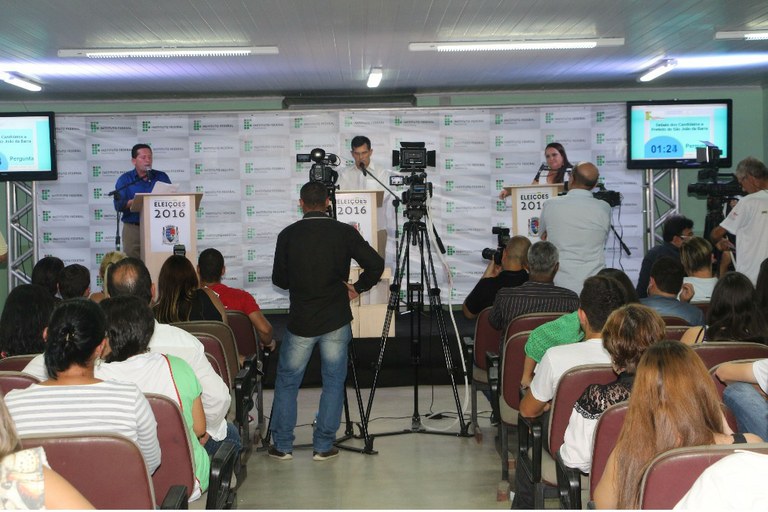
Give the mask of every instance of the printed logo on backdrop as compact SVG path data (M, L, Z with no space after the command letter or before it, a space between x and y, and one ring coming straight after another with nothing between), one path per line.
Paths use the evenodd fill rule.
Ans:
M53 183L49 186L44 186L39 189L39 198L42 202L54 204L88 204L88 188L80 184L63 184Z
M499 151L527 151L531 152L536 151L541 152L545 144L542 144L541 134L539 132L527 130L506 130L502 132L491 133L491 147Z
M539 109L533 108L517 108L502 111L492 110L491 113L493 120L492 127L511 129L539 129L541 125L539 111Z
M290 141L290 146L292 146L292 153L310 153L313 148L322 148L328 153L339 154L338 147L338 142L339 138L337 134L315 134L307 133L300 136L291 136ZM304 163L300 166L308 173L311 166L310 163ZM292 160L295 161L295 155L293 155Z
M479 174L489 174L491 170L487 155L481 155L470 153L452 153L444 156L443 164L446 171L454 171L458 173ZM429 168L426 170L429 172Z
M211 117L207 116L201 117L192 117L191 133L210 133L214 134L218 133L235 134L239 131L238 116L234 115L227 116L217 116Z
M559 142L566 148L570 159L572 158L570 154L572 149L587 149L592 146L590 138L591 134L589 130L566 130L558 128L550 132L544 132L544 134L548 144L554 142ZM542 155L543 153L543 146L542 148Z
M270 136L259 134L253 134L253 136L247 136L241 142L242 156L247 156L253 158L267 158L282 157L283 165L285 165L285 157L291 154L290 142L283 136Z
M226 180L210 181L206 180L196 182L195 188L196 192L203 193L207 204L209 201L232 201L236 202L240 200L241 196L241 190L240 192L241 182L238 180Z
M55 119L56 123L56 134L57 146L64 142L70 142L75 140L79 140L81 148L86 132L87 134L86 119L80 116L59 116L57 115Z
M52 228L39 231L38 239L43 246L58 247L88 247L90 238L89 227L70 227L65 230ZM56 249L51 249L55 253Z
M239 165L241 161L237 158L212 158L214 159L201 161L197 160L190 162L194 177L218 178L229 179L239 179L240 175Z
M137 119L140 132L143 135L155 135L160 134L174 136L188 136L190 133L189 120L189 116L157 116L147 117L139 116Z
M485 110L477 111L455 111L448 113L442 115L442 131L465 131L487 132L490 126L490 122L489 111Z
M271 134L277 133L285 135L289 133L290 127L290 120L288 115L284 113L266 113L262 114L255 114L239 115L239 124L243 132L268 132Z
M616 131L608 132L604 130L605 126L592 130L593 146L602 146L606 145L615 146L623 144L626 136L622 132Z
M210 135L204 135L192 139L192 150L190 154L191 159L210 155L219 158L235 158L239 157L240 153L238 142L231 137L216 136Z
M286 159L283 157L265 157L263 158L250 158L246 160L241 159L242 170L241 175L246 177L255 176L269 176L277 178L286 178L290 177L291 171L290 165L286 165ZM307 171L309 170L304 168L305 164L294 163L294 169L298 172Z
M201 206L196 212L196 216L205 227L212 227L217 223L241 222L241 209L238 201L217 202L213 201L204 201L205 206Z
M416 112L400 112L393 114L390 127L404 130L422 130L436 132L440 129L440 117L438 113L420 111Z
M574 109L570 108L562 108L552 109L548 107L540 110L540 115L543 122L542 126L548 126L555 125L559 128L583 128L591 126L592 114L592 107L583 107Z
M389 113L385 112L360 112L357 111L353 112L340 113L342 120L342 131L346 133L348 132L363 133L372 140L372 144L376 144L376 139L372 133L377 132L383 133L389 126ZM349 138L344 143L344 148L349 148Z
M113 162L113 164L119 164L123 166L130 167L131 157L130 151L132 143L119 137L115 138L111 138L107 135L99 135L97 136L90 136L86 138L86 143L87 153L86 158L91 161L103 162L108 160Z
M441 136L441 151L449 150L454 151L480 152L487 153L490 148L486 130L481 132L471 132L459 133Z
M38 217L43 227L48 228L58 226L58 227L85 226L89 226L89 209L87 204L60 204L52 208L44 207L40 212Z
M294 114L290 114L290 129L291 133L330 132L336 133L339 129L339 118L337 113L326 112L328 113L320 113Z
M91 135L119 136L129 138L134 138L138 134L135 117L133 116L111 116L107 117L92 118L92 117L86 118L86 123L87 133ZM130 144L127 149L129 149L134 144Z

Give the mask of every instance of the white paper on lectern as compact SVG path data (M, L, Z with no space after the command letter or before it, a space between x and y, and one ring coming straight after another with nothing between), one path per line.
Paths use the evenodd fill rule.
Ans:
M178 192L179 184L170 184L157 181L152 190L152 194L161 194L174 193Z

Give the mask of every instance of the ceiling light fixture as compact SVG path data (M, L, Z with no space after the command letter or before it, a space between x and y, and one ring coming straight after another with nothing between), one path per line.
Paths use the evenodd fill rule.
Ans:
M652 67L644 74L640 77L638 79L639 82L648 82L668 72L677 67L677 61L674 59L664 59L656 65Z
M565 39L543 40L514 40L480 41L439 42L409 43L409 51L427 51L450 52L473 51L492 51L515 50L519 51L534 50L589 49L597 47L624 46L624 38L598 38L596 39Z
M4 71L0 71L0 80L1 80L11 85L33 92L38 92L42 90L41 86L33 82L26 79L23 79L13 74Z
M170 47L148 48L113 48L91 49L61 49L57 52L59 57L92 58L159 58L182 57L209 57L263 55L272 55L280 53L277 46L256 46L254 47Z
M740 40L755 41L768 40L768 31L762 30L764 31L718 31L715 35L715 39L728 40Z
M378 67L374 67L370 71L367 82L367 87L372 88L378 87L383 77L383 73L382 68Z

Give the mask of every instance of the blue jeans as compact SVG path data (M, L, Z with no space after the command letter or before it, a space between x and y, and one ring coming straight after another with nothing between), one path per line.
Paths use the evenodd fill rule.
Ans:
M765 399L751 384L742 382L737 382L726 385L723 397L724 402L733 413L737 420L739 431L743 433L752 433L758 435L764 440L768 439L768 403Z
M349 323L340 328L319 336L309 337L298 336L287 331L279 353L271 426L275 449L285 453L292 452L297 414L297 401L298 391L314 346L319 343L321 363L322 389L313 437L313 447L315 452L327 452L332 448L341 419L347 369L348 346L352 338L351 327Z
M204 447L207 453L212 457L216 452L223 442L227 441L234 444L239 454L242 450L242 441L239 434L238 428L231 422L227 422L227 433L225 439L218 441L209 436L209 438Z

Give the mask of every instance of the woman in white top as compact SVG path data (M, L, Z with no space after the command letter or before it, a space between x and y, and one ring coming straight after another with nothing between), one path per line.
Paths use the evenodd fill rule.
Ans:
M49 379L25 389L10 391L6 397L6 403L20 435L49 435L91 432L104 432L121 434L136 442L142 453L151 474L160 464L160 450L157 434L157 424L147 400L135 384L102 381L94 377L94 366L96 359L101 357L107 345L105 316L98 305L86 299L72 299L63 302L55 309L44 335L46 346L44 357Z
M692 287L693 295L680 293L689 303L709 303L715 286L717 282L717 278L713 276L712 268L715 260L711 243L704 238L693 236L683 241L680 250L680 258L686 274L683 285L688 284Z

